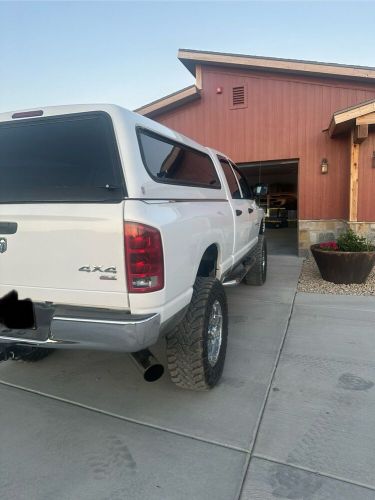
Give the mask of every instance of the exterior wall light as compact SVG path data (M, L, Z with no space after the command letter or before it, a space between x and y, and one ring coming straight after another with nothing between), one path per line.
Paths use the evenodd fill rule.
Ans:
M320 165L321 167L321 173L323 174L327 174L328 172L328 160L325 158L323 158Z

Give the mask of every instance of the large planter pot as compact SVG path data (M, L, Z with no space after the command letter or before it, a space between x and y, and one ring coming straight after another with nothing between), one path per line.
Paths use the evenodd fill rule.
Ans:
M323 279L337 284L364 283L371 272L375 264L375 251L369 252L350 252L330 251L324 250L319 248L319 244L310 247L312 253Z

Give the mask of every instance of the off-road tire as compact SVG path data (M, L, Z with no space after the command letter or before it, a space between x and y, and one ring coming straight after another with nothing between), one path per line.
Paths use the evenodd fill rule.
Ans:
M258 240L257 246L255 250L255 255L256 261L252 268L248 272L244 277L243 282L247 285L251 285L260 286L264 284L266 280L267 272L267 247L266 240L264 235L259 235ZM265 263L263 265L263 259L265 259Z
M15 355L14 360L22 360L28 362L36 362L41 360L50 355L53 351L53 349L33 347L18 347L15 351Z
M170 376L173 382L181 388L199 391L211 389L218 383L223 371L227 346L228 324L227 302L224 287L216 278L210 278L198 277L195 282L191 302L184 318L167 337L167 359ZM221 345L216 363L212 367L208 360L208 323L215 300L220 302L222 316L222 330Z

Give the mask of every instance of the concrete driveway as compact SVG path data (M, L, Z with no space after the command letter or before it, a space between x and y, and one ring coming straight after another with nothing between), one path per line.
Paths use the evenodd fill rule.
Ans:
M69 499L112 500L134 499L181 500L281 499L375 499L375 391L374 387L375 307L373 298L330 297L295 293L301 262L297 257L271 256L268 282L262 288L241 286L228 290L230 317L230 336L226 366L221 384L208 394L178 390L165 376L154 384L145 384L127 356L92 352L58 352L36 364L9 361L0 365L0 498L19 500ZM163 345L154 350L163 361Z

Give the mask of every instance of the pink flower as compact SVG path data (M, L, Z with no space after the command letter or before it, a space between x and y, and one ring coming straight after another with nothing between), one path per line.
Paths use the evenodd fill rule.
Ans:
M320 243L319 248L325 250L333 251L337 251L340 249L335 241L330 241L328 242Z

